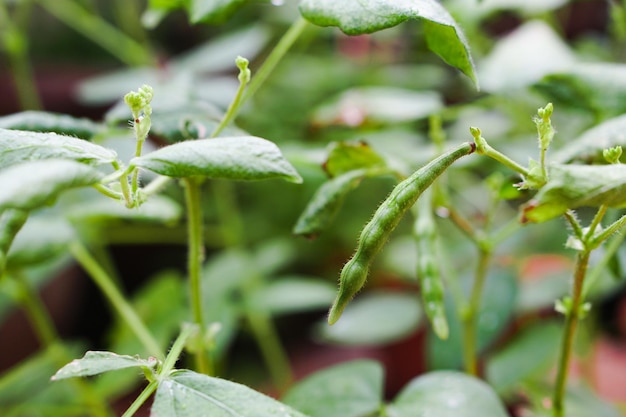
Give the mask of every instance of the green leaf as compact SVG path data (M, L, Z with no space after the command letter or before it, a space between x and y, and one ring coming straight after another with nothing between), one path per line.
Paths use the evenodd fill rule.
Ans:
M110 371L136 367L152 369L157 365L157 361L154 357L146 360L126 355L119 355L111 352L101 351L87 351L83 358L74 360L60 369L52 376L51 380L58 380L75 377L91 376Z
M544 222L565 213L569 209L573 209L581 207L597 207L604 205L611 207L619 207L626 204L626 165L553 165L549 167L549 178L547 183L540 189L535 198L522 207L523 213L522 221L537 222Z
M21 210L8 209L0 212L0 276L2 276L7 262L7 255L16 236L28 219L28 213Z
M147 201L137 208L129 209L119 202L110 199L94 201L84 201L73 205L65 211L66 216L72 220L77 221L110 222L128 221L151 222L158 222L170 225L176 223L180 218L182 214L182 209L178 202L168 197L160 195L151 195Z
M317 108L312 117L312 123L318 126L336 125L359 126L368 122L394 124L419 120L439 111L444 107L442 99L439 93L432 91L416 91L398 88L386 87L361 87L348 90Z
M602 161L602 150L617 146L626 146L626 136L624 133L626 130L626 115L622 115L605 121L584 132L574 140L570 141L563 147L551 155L550 160L557 163L566 163L575 160L591 161L595 160Z
M190 17L190 21L193 23L203 22L210 23L220 23L224 21L246 2L246 0L191 0L188 10Z
M102 125L85 118L76 118L68 115L49 112L37 111L25 111L1 117L0 118L0 128L24 131L47 132L52 132L64 135L76 137L83 139L89 139L102 130Z
M488 276L484 286L479 310L477 316L477 332L478 350L481 351L488 347L505 328L513 314L518 294L518 285L515 274L511 270L495 269ZM450 331L448 339L442 340L429 330L427 342L427 357L429 369L456 369L462 365L463 349L462 324L458 316L458 307L454 303L453 297L447 297L445 301L447 317ZM463 278L463 283L468 289L472 277L466 274Z
M365 168L382 167L386 165L386 160L365 142L349 142L335 142L331 144L328 156L323 166L330 177L334 177L356 170Z
M115 152L87 141L68 136L64 136L53 133L42 133L3 129L0 129L0 166L4 167L26 161L49 159L68 159L91 164L109 163L116 160L117 156Z
M481 380L463 373L450 371L438 371L423 375L411 381L401 392L387 408L386 413L388 417L412 417L419 416L456 417L473 417L478 416L501 417L509 416L502 403L492 388Z
M19 209L29 211L49 203L64 191L73 188L89 186L97 183L103 176L100 172L84 164L68 160L43 160L23 163L0 171L0 211L9 208Z
M503 349L497 351L489 360L486 367L486 378L500 395L514 394L515 388L519 388L520 383L538 375L544 376L552 368L558 355L559 343L563 327L554 321L539 322L539 323L523 330Z
M531 20L520 26L499 40L495 46L479 65L483 90L496 93L500 92L505 93L517 88L524 88L538 81L545 75L564 70L575 65L576 59L569 47L551 28L548 24L538 20Z
M314 238L329 227L340 209L347 194L358 186L367 175L367 171L363 169L359 169L342 174L326 182L316 191L303 212L298 219L293 229L293 233L299 235L303 235L310 238Z
M405 338L417 329L422 320L422 316L418 299L415 295L399 293L370 292L358 298L346 307L339 321L332 326L328 326L325 320L317 325L319 337L326 342L343 345L382 345Z
M277 178L281 178L291 182L301 183L302 179L293 166L285 159L276 145L268 140L252 136L244 137L217 138L183 142L168 146L131 160L131 165L148 169L162 175L178 178L197 176L238 180L259 180Z
M623 99L626 89L626 65L613 63L596 63L580 63L566 67L560 71L547 75L540 80L534 87L555 103L585 110L604 118L612 117L623 114L626 110L626 104Z
M284 314L289 314L319 309L327 309L331 304L335 296L336 289L334 285L329 282L316 278L290 276L281 278L273 281L262 288L252 293L251 300L248 301L252 307L258 310L266 311L273 315Z
M31 216L16 237L9 253L7 264L8 268L18 268L35 265L48 260L52 258L66 253L68 244L76 237L74 229L62 218L54 217L45 218Z
M162 380L158 387L151 410L151 417L190 417L202 415L214 417L306 417L305 415L273 399L240 384L184 370L173 372L169 377Z
M384 29L395 26L409 19L419 19L424 20L424 31L429 48L438 55L446 62L462 71L478 86L478 82L474 65L465 36L455 21L441 4L435 0L345 0L341 1L331 0L303 0L300 4L300 10L303 16L312 23L321 26L336 26L349 35L356 35L375 32Z
M287 404L313 417L360 417L373 414L382 405L383 385L383 369L379 363L371 360L355 360L318 371L299 382L288 391L282 400Z

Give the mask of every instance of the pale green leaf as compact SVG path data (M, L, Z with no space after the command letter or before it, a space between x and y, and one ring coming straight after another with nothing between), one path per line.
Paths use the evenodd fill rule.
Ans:
M626 93L626 64L593 62L595 63L580 63L566 67L561 70L547 75L534 86L552 101L561 106L567 106L588 111L600 117L606 118L618 116L626 112L626 105L623 98Z
M291 164L284 158L279 149L274 143L261 138L248 136L244 137L217 138L182 142L165 147L132 160L131 165L148 169L159 174L171 177L181 178L195 176L239 180L259 180L277 178L281 178L291 182L301 183L302 179Z
M327 309L331 304L335 296L336 289L334 284L317 278L290 276L292 277L283 277L273 281L262 288L252 293L249 303L255 309L265 311L275 315L302 312L318 309Z
M561 163L566 163L575 160L592 160L597 159L602 161L602 150L617 146L621 146L626 147L626 115L622 115L608 120L584 132L577 138L567 143L564 147L553 153L550 158L552 162Z
M356 35L375 32L384 29L395 26L409 19L419 19L424 20L424 31L429 48L438 55L446 62L462 71L478 86L478 81L466 38L458 25L442 5L436 0L345 0L341 1L331 0L303 0L300 4L300 10L303 16L312 23L321 26L336 26L349 35Z
M84 201L73 205L65 211L66 216L72 220L109 222L122 221L157 222L168 224L174 224L179 220L182 214L182 208L179 203L168 197L160 195L151 195L147 202L143 203L140 207L129 209L120 202L109 199L93 201Z
M523 207L523 221L538 222L547 221L564 213L569 209L573 209L581 207L597 207L604 205L611 207L620 207L626 204L626 165L572 165L550 165L548 182L540 189L535 198Z
M201 21L209 23L220 23L224 21L240 7L245 4L246 0L191 0L188 10L190 15L190 21L193 23L197 23Z
M438 371L423 375L411 381L401 392L387 408L387 417L406 417L425 416L448 417L474 417L478 416L505 417L509 415L498 397L491 387L484 382L474 377L460 372L448 371Z
M524 329L502 349L489 358L486 368L486 378L498 393L502 395L511 394L518 388L522 382L534 376L543 375L551 369L557 357L562 330L562 326L553 321L539 323L531 327Z
M15 165L0 171L0 211L9 208L19 209L29 211L49 203L64 191L73 188L89 186L97 183L102 177L102 173L89 166L69 160L40 160Z
M370 292L356 299L346 308L341 317L334 325L330 326L324 321L318 324L317 330L321 339L326 342L343 345L383 345L405 338L415 331L422 321L422 315L418 299L415 295L403 293Z
M0 117L0 128L7 129L42 132L51 132L85 139L89 139L102 130L102 125L85 118L78 118L67 115L41 111L26 111Z
M86 163L95 164L109 163L117 159L116 152L82 139L50 133L44 133L4 129L0 129L0 166L4 167L26 161L48 159L68 159Z
M360 417L372 414L381 407L383 397L383 369L379 363L371 360L355 360L318 371L299 382L287 392L283 399L285 403L313 417Z
M576 61L575 56L566 43L545 23L541 21L533 20L525 23L499 40L493 49L479 64L483 90L490 92L507 92L517 88L524 88L540 80L544 75L564 70L573 66Z
M312 117L312 123L319 126L332 125L339 125L358 126L368 122L387 123L392 124L412 121L424 118L443 109L443 102L441 96L435 91L414 91L400 88L382 87L361 87L348 90L317 108Z
M52 376L51 380L57 380L75 377L91 376L106 372L134 367L152 369L157 365L157 361L154 357L146 360L126 355L119 355L111 352L101 351L87 351L83 358L74 360L60 369Z
M185 370L173 372L169 377L162 380L158 387L151 410L151 417L195 417L200 415L218 417L305 417L305 415L271 398L240 384L225 380Z
M10 250L7 263L8 268L22 267L41 263L49 259L60 255L66 253L68 244L76 237L74 229L62 218L54 217L35 217L31 216L17 235Z

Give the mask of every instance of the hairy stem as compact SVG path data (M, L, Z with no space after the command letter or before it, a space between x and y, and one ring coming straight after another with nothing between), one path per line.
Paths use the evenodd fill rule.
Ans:
M566 314L565 329L562 341L559 359L558 368L553 397L553 417L565 417L564 401L569 365L573 347L576 328L579 320L579 311L583 301L582 292L590 254L589 250L581 251L577 256L572 291L572 300L571 307Z
M106 271L101 267L95 259L81 243L74 241L70 246L70 251L74 257L90 276L106 297L119 315L123 320L131 329L147 351L150 354L158 358L163 358L164 354L159 345L141 319L130 304L122 294Z
M202 299L201 274L201 266L204 259L203 230L203 219L201 201L200 185L196 178L184 178L184 184L187 215L188 237L188 263L189 287L193 322L199 326L201 335L206 331L206 325L203 312ZM196 352L196 365L199 372L207 374L211 371L206 350L204 347Z

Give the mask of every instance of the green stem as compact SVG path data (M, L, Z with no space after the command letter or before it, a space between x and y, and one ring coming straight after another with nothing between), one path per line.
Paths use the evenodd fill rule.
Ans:
M583 236L584 234L582 228L573 211L569 210L564 213L565 218L569 222L576 237L582 241L583 240Z
M87 38L91 40L115 56L121 61L130 66L149 65L154 65L155 61L149 52L141 45L98 16L93 14L83 7L77 2L70 0L36 0L39 4L51 14Z
M2 36L4 49L8 57L9 65L16 89L21 108L35 110L41 108L40 100L37 92L33 68L28 57L28 39L22 23L23 19L17 19L10 17L3 2L0 5L0 27L4 28L1 33ZM30 14L31 3L23 1L18 3L16 7L20 8L19 13L22 17Z
M126 208L132 208L134 205L134 203L126 174L125 174L120 177L119 181L123 197L126 203ZM116 171L121 171L122 165L118 161L114 161L112 164Z
M572 292L572 300L571 307L567 313L565 324L565 329L562 341L555 387L553 395L553 417L564 417L564 402L565 392L570 360L572 352L576 328L579 318L579 311L583 300L582 295L585 275L587 270L590 253L589 249L581 252L577 255Z
M491 249L484 247L480 249L478 262L475 274L473 286L470 295L469 303L464 310L461 315L464 324L463 329L464 362L466 372L471 375L478 376L479 372L478 365L477 342L476 338L477 334L477 320L483 288L485 283L492 253Z
M275 386L280 393L284 393L291 384L293 380L290 363L275 327L267 313L253 310L247 308L247 319L250 325L265 362L268 368Z
M197 179L193 178L184 178L184 184L187 213L188 239L188 268L191 306L193 322L199 326L202 335L206 330L206 325L203 312L202 299L201 276L201 266L204 258L203 231L203 220L201 203L200 186ZM208 361L207 351L203 348L196 353L196 365L199 372L204 373L208 373L211 368Z
M588 240L592 238L594 234L596 229L601 222L608 209L608 206L603 204L600 207L593 219L584 238L586 240Z
M511 169L525 176L529 176L529 172L528 169L522 166L507 156L498 151L489 145L485 139L481 135L480 129L472 127L470 129L475 141L476 147L476 153L478 154L487 156L497 161Z
M61 340L46 307L35 289L28 281L24 274L19 271L13 271L12 276L20 291L20 298L25 311L32 325L34 331L43 348L52 350L59 367L64 365L72 359L66 349L61 343ZM77 391L78 395L84 399L89 406L91 410L95 410L94 415L105 417L112 414L107 404L97 395L92 387L88 385L86 381L79 379L73 379L71 382Z
M269 76L280 61L302 33L308 24L302 17L299 17L292 25L289 29L283 36L256 73L252 78L246 93L243 97L241 104L242 104L253 96Z
M169 184L172 179L171 177L159 176L153 180L143 188L143 191L146 196L158 193L166 186Z
M163 358L164 354L159 345L133 308L127 301L107 273L97 262L88 251L80 242L74 241L70 246L70 251L79 264L83 267L107 298L116 311L123 320L130 328L141 342L148 353L158 358Z
M618 232L623 229L626 225L626 214L619 219L613 223L597 235L591 238L588 242L588 248L595 248L598 246L612 235Z
M22 304L31 322L36 335L42 346L48 348L52 346L60 340L55 328L54 324L46 308L41 299L23 274L18 272L13 272L12 275L16 284L19 286Z
M123 200L125 199L123 194L112 190L105 185L101 184L97 184L93 185L93 187L102 194L110 198L117 200Z
M238 89L234 98L230 104L225 115L224 116L211 134L211 138L217 137L228 124L233 120L237 113L243 101L242 101L245 90L246 90L247 82L240 81Z
M149 383L146 387L124 413L121 417L130 417L134 415L140 408L150 397L155 390L157 389L158 385L158 381L156 380Z

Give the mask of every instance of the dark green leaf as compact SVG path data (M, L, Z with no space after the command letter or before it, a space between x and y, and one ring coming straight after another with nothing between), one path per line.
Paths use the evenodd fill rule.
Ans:
M151 417L192 417L200 415L215 417L305 417L305 415L273 399L240 384L184 370L174 372L159 384L151 410Z
M552 154L550 158L552 162L561 163L567 163L573 160L594 161L592 160L605 161L602 157L602 150L610 148L620 145L626 148L626 115L622 115L608 120L584 132L574 140L570 141L562 148Z
M549 168L549 180L539 191L534 199L523 207L523 221L536 222L544 222L565 213L569 209L573 209L586 206L597 207L604 205L611 207L623 206L626 202L626 165L554 165Z
M266 311L273 315L284 314L288 314L319 309L327 309L331 304L335 296L335 286L328 281L324 281L318 278L298 277L284 277L271 282L253 293L251 297L250 304L254 309Z
M109 163L116 160L117 156L115 152L82 139L50 133L45 133L0 129L0 166L4 167L26 161L48 159L69 159L81 162L93 164Z
M324 168L331 178L356 170L365 168L384 167L386 163L385 159L366 143L362 142L334 142L331 146L327 160L324 164Z
M500 395L511 394L525 380L534 376L543 375L551 369L557 357L562 330L562 326L553 321L551 322L541 322L520 332L504 349L498 351L489 359L486 369L486 378Z
M8 257L7 268L18 268L41 263L66 252L68 244L76 237L74 230L64 219L56 217L51 218L37 217L31 217L17 235L14 241Z
M192 23L197 23L201 21L209 23L220 23L225 20L247 1L243 0L191 0L188 10L190 15L190 19Z
M72 188L83 187L95 184L102 178L102 174L93 168L80 163L68 160L43 160L41 161L34 161L12 166L0 172L0 211L11 208L29 211L49 203L64 191Z
M106 372L111 371L135 367L153 369L157 364L157 360L153 358L146 360L126 355L119 355L111 352L99 351L87 351L83 358L74 360L60 369L52 376L51 380L58 380L75 377L90 376Z
M387 417L414 417L418 415L444 417L474 417L478 416L501 417L509 416L502 403L492 388L481 380L463 373L450 371L439 371L426 374L415 379L408 384L387 408Z
M282 155L279 149L274 143L258 137L231 137L188 141L174 144L132 160L131 165L145 168L162 175L179 178L198 176L238 180L259 180L277 178L281 178L291 182L300 183L302 179L295 169Z
M312 23L321 26L336 26L349 35L355 35L374 32L397 25L409 19L420 19L425 21L425 33L428 46L445 61L462 71L478 86L478 83L474 66L466 39L459 26L442 5L437 0L371 0L367 1L357 0L303 0L300 4L300 10L303 16Z
M344 345L382 345L405 338L417 329L421 322L422 318L418 297L413 294L403 293L380 293L370 292L358 298L347 307L343 313L340 320L331 327L324 321L318 324L317 330L320 337L326 342Z
M342 174L326 182L318 189L305 209L298 219L293 229L293 233L310 237L315 237L329 226L335 217L342 205L346 195L358 186L367 173L365 169L359 169Z
M360 417L372 414L379 409L382 403L383 385L383 369L379 363L369 360L355 360L321 370L299 382L287 392L283 399L285 403L313 417Z
M26 111L1 117L0 118L0 128L7 129L42 132L51 132L85 139L89 139L102 130L101 125L85 118L76 118L68 115L39 111Z

